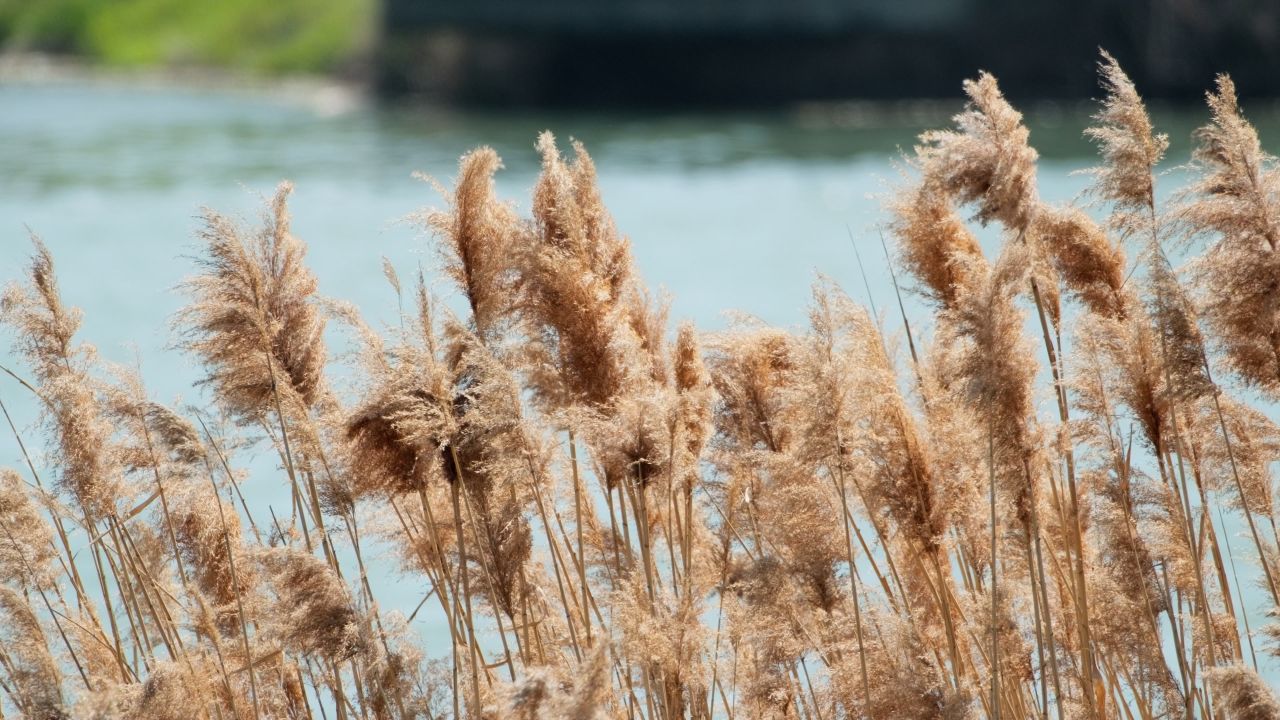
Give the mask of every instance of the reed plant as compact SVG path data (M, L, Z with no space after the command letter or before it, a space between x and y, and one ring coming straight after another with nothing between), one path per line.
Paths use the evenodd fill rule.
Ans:
M482 147L462 157L455 180L419 218L439 251L440 285L384 265L400 318L387 329L369 326L354 307L323 297L290 224L287 182L267 202L258 224L206 212L186 307L173 319L179 347L203 369L207 406L169 408L152 400L137 373L104 365L79 337L82 314L62 301L51 252L35 238L31 263L0 303L20 366L5 367L0 399L30 393L42 411L34 434L1 406L24 466L0 471L0 707L3 717L240 719L575 718L1049 719L1280 718L1280 699L1259 673L1280 650L1280 538L1271 464L1280 458L1280 428L1267 412L1280 393L1280 169L1242 113L1229 78L1218 78L1182 190L1155 192L1167 145L1119 64L1104 53L1099 66L1103 98L1088 134L1100 151L1084 206L1049 204L1037 194L1037 155L1023 119L988 73L963 85L969 100L951 128L922 134L886 204L884 231L896 243L887 268L923 299L930 317L876 316L823 276L814 283L806 327L782 330L744 316L716 334L669 322L667 300L643 284L626 238L607 211L588 150L574 142L567 156L549 132L536 140L543 161L527 218L495 193L498 154ZM383 605L375 592L395 572L420 591L417 607ZM270 449L279 471L251 477L241 456L251 442ZM279 483L289 508L255 504L249 484ZM329 352L326 327L348 333L354 352ZM437 618L438 636L411 630L421 612ZM977 241L978 226L995 226L993 248ZM350 364L345 385L332 380L335 362ZM461 297L457 313L436 299L446 291Z

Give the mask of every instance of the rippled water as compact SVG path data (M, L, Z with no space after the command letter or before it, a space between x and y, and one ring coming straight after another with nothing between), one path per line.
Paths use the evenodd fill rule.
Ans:
M630 237L644 278L672 294L674 319L692 318L708 329L725 325L724 310L741 310L777 324L800 323L815 271L839 280L858 300L864 297L850 237L866 262L873 296L883 311L894 302L875 226L882 220L878 198L899 178L896 156L926 126L942 126L961 101L877 106L851 104L768 115L670 116L476 115L425 109L356 107L338 112L257 94L60 84L0 86L0 282L17 278L28 253L27 226L42 236L57 258L65 299L85 310L83 334L109 362L141 363L151 392L161 401L201 401L190 385L199 374L188 358L166 348L174 340L167 323L182 300L173 289L192 268L193 238L202 206L254 218L262 197L284 178L295 181L294 231L310 244L310 260L324 294L355 302L373 322L394 322L395 298L382 275L380 255L389 258L406 277L419 264L430 270L436 258L408 215L438 200L427 185L411 177L416 170L448 181L460 154L481 143L494 146L506 161L499 190L523 209L536 172L535 135L544 128L583 140L596 160L604 197L620 228ZM1088 179L1071 173L1092 164L1091 147L1080 135L1088 108L1040 106L1031 114L1032 140L1042 151L1039 180L1043 196L1054 201L1074 198ZM1170 165L1186 161L1189 132L1202 113L1162 113L1159 120L1174 140ZM15 384L0 376L0 395L25 429L35 421L37 407ZM252 480L248 492L285 508L289 500L267 477ZM414 582L390 588L390 605L412 606L423 589ZM19 465L18 449L6 433L0 433L0 465ZM1264 137L1280 138L1274 111L1259 113ZM243 462L271 471L269 454L261 448ZM13 366L6 344L0 345L0 359Z

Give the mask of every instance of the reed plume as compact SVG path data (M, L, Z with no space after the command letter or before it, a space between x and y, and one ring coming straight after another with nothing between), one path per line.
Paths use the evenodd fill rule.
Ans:
M673 417L677 426L673 434L683 440L683 446L677 445L682 453L678 465L683 468L688 482L687 491L692 492L692 484L697 478L697 463L712 432L712 410L713 398L712 383L702 356L701 344L697 336L697 331L691 323L684 323L679 328L672 354L673 382L677 397L677 406Z
M63 303L57 282L53 258L41 240L33 236L34 251L27 273L27 286L9 285L0 299L0 319L17 333L17 349L33 372L56 450L59 487L69 493L91 518L109 513L122 492L110 450L111 427L104 421L97 391L99 386L88 374L96 354L91 346L75 344L74 336L81 324L81 312Z
M1094 118L1096 124L1085 130L1085 135L1098 145L1103 164L1090 171L1095 178L1091 191L1098 199L1112 204L1113 210L1109 218L1110 226L1125 238L1152 229L1154 194L1153 170L1164 156L1169 144L1167 136L1155 132L1144 103L1133 84L1113 56L1104 51L1099 66L1100 80L1105 96Z
M362 493L372 491L414 492L443 466L448 450L448 438L456 431L453 380L446 366L436 354L436 329L424 289L414 329L416 336L426 339L419 342L414 335L406 335L404 342L386 350L381 343L368 347L364 355L370 382L364 398L350 412L345 421L345 433L354 466L361 468L355 487Z
M1224 74L1217 79L1217 90L1207 95L1213 120L1196 133L1198 142L1194 155L1198 176L1185 191L1179 217L1189 235L1206 238L1207 250L1193 265L1195 281L1201 290L1200 311L1220 344L1227 366L1243 381L1275 396L1280 386L1280 338L1274 311L1275 291L1269 278L1274 275L1280 238L1277 194L1280 190L1280 177L1274 158L1263 151L1255 129L1244 119L1237 102L1234 85Z
M469 520L483 556L481 571L489 574L490 580L480 594L487 596L493 606L514 620L533 588L527 583L525 571L532 549L532 539L528 519L533 501L527 489L526 439L518 387L514 378L476 337L459 332L452 350L459 394L454 402L458 416L459 434L453 439L447 467L457 464L452 471L467 491L470 504Z
M1027 253L1017 246L1010 246L988 270L985 260L967 259L968 269L973 281L947 316L947 323L939 328L939 345L945 348L941 368L951 378L948 384L971 398L980 414L988 419L996 434L999 451L1014 453L1012 474L1021 474L1021 457L1037 446L1034 438L1032 385L1035 368L1028 358L1030 350L1021 331L1024 316L1014 301L1026 280L1029 267Z
M130 715L141 720L188 720L205 712L213 694L209 681L213 673L206 663L188 665L177 663L167 663L157 667L142 685L137 701L137 708L130 711Z
M67 716L64 710L60 670L49 649L44 632L36 615L22 596L5 585L0 585L0 655L0 673L6 678L5 689L23 716L35 720L59 720Z
M238 622L236 601L250 593L255 583L254 575L244 560L241 525L236 510L203 485L197 484L174 495L172 510L174 533L181 560L190 573L195 586L211 604L220 626L233 629ZM232 568L237 559L241 560L237 572ZM218 516L217 504L222 504L222 518Z
M316 653L324 658L342 660L350 658L365 647L363 620L354 605L348 588L326 563L313 555L286 547L258 550L256 559L277 596L270 617L274 618L270 631L278 633L285 646L302 653Z
M928 131L921 136L921 145L917 150L924 176L940 185L941 190L964 204L977 204L976 218L984 224L993 220L1015 231L1025 231L1038 204L1035 179L1035 167L1038 155L1028 144L1029 132L1022 122L1022 116L1005 99L994 76L984 72L975 80L965 80L964 90L969 99L968 107L954 118L956 130Z
M741 315L716 334L672 320L670 298L643 285L628 241L605 206L594 161L579 142L564 156L548 132L536 142L542 163L526 217L496 191L497 153L485 147L464 155L441 209L420 213L442 264L410 285L384 260L400 321L374 328L354 306L320 298L279 187L256 228L207 211L188 305L175 320L184 347L200 361L213 411L154 402L136 371L103 366L79 337L81 314L62 300L49 251L38 240L23 282L4 290L0 314L26 367L0 371L37 402L47 455L30 455L26 425L1 405L24 471L0 470L0 713L35 718L319 718L650 718L927 719L1280 717L1265 679L1280 629L1250 624L1280 596L1273 464L1280 455L1280 429L1257 399L1214 381L1217 369L1270 396L1280 387L1273 314L1277 173L1224 77L1210 97L1211 123L1199 133L1194 178L1169 211L1156 199L1156 171L1169 147L1119 63L1104 53L1099 68L1105 98L1087 133L1102 155L1087 193L1106 216L1039 199L1029 129L988 73L964 85L969 101L952 130L925 133L885 210L897 250L888 269L905 268L932 317L920 325L904 300L898 333L824 277L815 282L805 326L781 329ZM326 321L337 319L355 338L340 383L327 380ZM287 475L282 502L269 504L249 480ZM999 223L1004 242L986 252L973 225ZM1175 267L1165 248L1175 237L1202 253ZM1232 550L1238 519L1247 521L1253 548ZM280 463L248 462L240 454L262 444ZM1033 307L1045 353L1033 351L1026 328ZM436 296L460 294L458 317ZM388 567L403 573L387 596Z
M1229 720L1274 720L1280 717L1280 702L1272 691L1256 672L1242 665L1217 668L1210 672L1209 681L1218 694L1217 707Z
M28 589L49 588L58 575L53 566L57 556L52 529L28 493L28 489L16 471L0 467L0 577L12 578L19 587Z
M496 197L493 176L502 166L501 160L491 148L482 147L468 153L460 159L457 181L451 193L440 187L440 192L449 199L449 209L428 212L424 221L441 239L446 258L444 270L451 280L458 285L469 304L475 332L482 337L497 339L514 300L514 280L512 257L516 233L528 232L512 209Z
M1125 284L1125 265L1123 253L1083 211L1071 207L1060 209L1046 207L1036 214L1028 230L1034 244L1043 248L1051 259L1058 276L1075 297L1090 311L1104 317L1123 320L1135 302Z
M496 716L505 720L541 720L561 717L567 720L597 720L604 716L603 703L608 681L607 648L602 645L595 647L575 670L573 682L557 684L543 672L536 672L520 683L508 689L503 708Z
M193 300L177 318L184 335L183 347L201 359L208 373L205 380L230 411L245 419L255 419L274 410L276 391L292 391L284 397L295 397L306 407L314 403L323 391L324 345L321 338L325 323L313 304L317 280L303 264L305 245L291 232L287 201L293 189L290 183L281 183L269 203L261 228L252 231L213 211L206 211L200 236L205 254L197 261L202 273L187 281L184 288Z
M982 251L976 239L953 210L949 197L936 182L925 181L890 200L889 209L893 217L890 228L898 240L899 257L906 270L920 281L920 288L932 300L944 307L953 307L957 301L957 293L968 281L964 274L967 270L966 259L982 256Z
M916 543L925 553L934 553L943 539L950 521L943 481L934 477L932 462L913 413L897 388L894 368L881 335L869 315L828 282L821 282L814 289L814 302L809 316L814 340L806 360L816 381L807 392L829 399L817 405L805 426L807 442L830 449L820 455L830 458L832 451L839 456L835 461L852 464L852 456L860 456L871 462L865 486L872 511L885 512L907 541Z
M559 379L535 375L536 389L551 403L579 402L588 406L604 406L648 370L633 367L639 353L640 340L625 318L625 296L635 290L629 243L619 236L595 186L595 167L581 144L574 144L575 161L566 164L549 133L541 135L537 144L543 158L543 171L534 190L533 211L537 238L521 250L522 313L529 319L531 338L540 342Z

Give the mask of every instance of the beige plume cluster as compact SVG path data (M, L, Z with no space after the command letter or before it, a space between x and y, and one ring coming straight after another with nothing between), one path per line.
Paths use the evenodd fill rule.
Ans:
M669 321L667 299L646 287L600 192L593 160L576 141L567 156L549 133L536 139L542 163L527 218L495 191L502 160L488 147L463 155L452 187L432 181L443 207L419 214L439 250L441 286L383 267L400 307L399 323L374 329L351 306L323 297L288 218L289 184L281 184L256 225L206 211L195 275L182 286L190 302L174 319L181 346L203 369L208 406L172 408L153 402L134 371L105 367L79 338L81 312L62 303L51 254L38 239L25 278L4 291L0 313L23 367L5 368L0 398L30 392L43 410L34 436L9 422L25 464L0 471L0 717L205 720L453 718L602 720L606 718L1031 719L1280 718L1280 702L1257 670L1273 672L1280 624L1257 621L1280 612L1280 536L1271 466L1280 456L1280 429L1250 392L1280 398L1280 169L1242 113L1229 78L1217 81L1184 190L1158 201L1156 169L1168 147L1118 63L1102 55L1102 102L1088 135L1101 151L1085 208L1042 201L1030 130L989 73L963 85L969 101L951 129L923 133L885 210L899 268L925 302L927 322L873 317L824 276L815 281L805 326L783 330L743 316L718 334ZM421 602L390 608L375 593L391 574ZM247 472L243 452L254 442L278 462L272 477ZM262 507L250 486L279 482L290 506ZM329 352L325 328L350 333L355 352ZM984 249L975 227L992 225L1000 242ZM436 298L457 292L461 316ZM436 636L418 634L428 614Z

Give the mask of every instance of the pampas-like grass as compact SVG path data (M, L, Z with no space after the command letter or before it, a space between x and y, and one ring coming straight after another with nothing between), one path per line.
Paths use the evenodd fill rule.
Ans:
M231 411L250 420L272 412L277 391L289 390L305 405L313 404L322 390L322 372L325 356L321 335L325 323L311 302L317 282L302 262L306 247L290 230L287 200L293 185L283 182L271 200L262 228L253 231L240 227L231 218L207 211L201 236L207 254L199 261L204 272L188 281L186 289L194 301L178 316L187 349L203 361L208 371L207 381Z
M1280 717L1280 703L1273 691L1258 675L1256 671L1242 665L1218 668L1210 672L1210 685L1218 692L1217 707L1229 720L1274 720Z
M1123 254L1110 238L1081 210L1074 208L1061 209L1045 208L1035 216L1029 229L1034 243L1045 249L1063 283L1090 311L1102 316L1123 319L1133 303L1125 286L1125 266Z
M1195 279L1201 291L1201 310L1221 347L1229 368L1244 381L1274 395L1280 391L1280 339L1274 307L1276 291L1270 278L1274 276L1280 239L1280 175L1274 158L1263 150L1256 132L1241 113L1231 79L1220 75L1216 90L1207 96L1213 119L1197 132L1198 144L1194 156L1199 175L1187 192L1178 216L1188 232L1208 240L1208 250L1195 264Z
M492 716L506 720L548 720L555 718L566 720L597 720L603 716L601 709L603 697L607 687L607 648L601 644L592 650L576 670L572 680L558 686L544 672L535 672L522 682L508 690L502 708Z
M1022 121L1022 115L1010 105L1001 92L994 76L984 72L975 80L965 80L964 89L970 102L966 110L955 117L956 130L932 131L922 134L919 152L922 171L926 178L939 184L943 191L965 204L974 203L977 207L977 217L983 224L993 220L1017 231L1025 230L1038 202L1035 181L1035 166L1038 155L1028 143L1029 133Z
M52 256L41 240L33 237L34 252L27 273L28 285L9 285L0 299L0 319L15 331L19 339L16 346L33 371L56 453L59 484L73 496L81 509L92 518L110 513L121 492L108 442L111 429L104 421L97 391L99 387L86 371L93 361L94 351L91 346L75 344L74 336L80 325L80 312L63 304L58 285Z
M1273 718L1280 710L1263 677L1278 629L1249 622L1280 602L1274 462L1280 455L1280 429L1239 385L1274 394L1280 385L1273 288L1279 177L1224 77L1210 96L1210 123L1200 132L1193 179L1169 209L1156 201L1156 169L1168 149L1127 75L1104 53L1101 107L1087 133L1102 155L1087 195L1106 216L1039 200L1030 131L988 73L964 85L969 101L951 130L925 133L886 209L888 234L932 321L918 324L901 304L901 333L856 305L830 279L817 281L804 327L781 329L742 316L715 335L670 320L668 299L646 287L599 188L596 165L580 142L564 157L549 133L536 141L542 164L527 218L495 191L499 157L486 147L464 155L442 209L420 213L442 258L444 290L423 272L412 286L384 262L402 317L385 329L371 327L352 306L321 299L301 241L289 229L287 182L269 199L261 227L247 228L212 210L203 217L198 268L176 331L205 371L206 409L155 403L135 371L103 367L79 335L82 313L62 302L50 251L38 241L24 279L4 292L0 314L23 368L0 367L7 387L37 400L46 455L36 454L24 422L0 404L22 460L19 470L0 469L0 714L30 717L340 720L410 718L804 718ZM261 481L239 455L256 443L277 457L290 502L266 507L243 485ZM349 384L333 383L322 332L329 317L355 333ZM418 604L390 609L378 595L390 566ZM986 253L971 225L999 223L1005 242ZM1165 249L1172 238L1205 252L1176 268ZM1253 546L1233 545L1233 516L1246 520ZM1045 352L1034 351L1025 320L1038 319ZM466 302L456 317L435 296L453 292ZM424 620L439 638L418 643Z
M238 513L208 488L197 483L188 491L180 493L175 497L171 511L177 545L183 562L197 588L206 598L224 626L233 626L239 621L236 617L236 600L247 595L253 585L252 574L242 563L238 576L232 566L238 556L243 557L242 532ZM220 519L218 503L222 504Z
M33 720L58 720L65 717L61 685L62 680L58 666L50 651L38 618L22 596L7 587L0 586L0 666L5 669L9 684L5 688L20 713Z
M491 148L483 147L464 155L459 164L459 174L452 194L440 189L449 198L450 210L430 212L426 217L426 223L441 239L446 258L445 271L460 288L469 305L477 334L493 338L499 331L513 300L514 273L510 255L515 246L515 234L527 231L511 208L496 198L493 177L502 162Z
M52 530L25 487L17 472L0 467L0 575L12 579L19 588L48 588L56 578L54 562L58 558Z
M271 548L260 551L256 558L276 596L268 616L273 619L266 632L278 634L285 647L304 654L315 653L327 659L345 660L364 649L367 643L362 619L345 584L323 561L308 553L288 548Z
M960 288L966 283L966 259L981 256L982 251L972 233L955 213L949 198L936 183L924 182L894 198L889 204L894 217L891 228L898 240L900 260L908 271L919 280L921 292L944 307L955 306Z
M1145 106L1134 85L1114 58L1104 51L1099 66L1101 85L1106 94L1095 117L1096 125L1086 129L1085 134L1098 145L1103 164L1092 170L1095 180L1092 192L1101 200L1112 203L1116 209L1110 218L1111 226L1124 237L1152 230L1151 206L1154 200L1153 170L1164 156L1169 144L1167 136L1155 132Z

